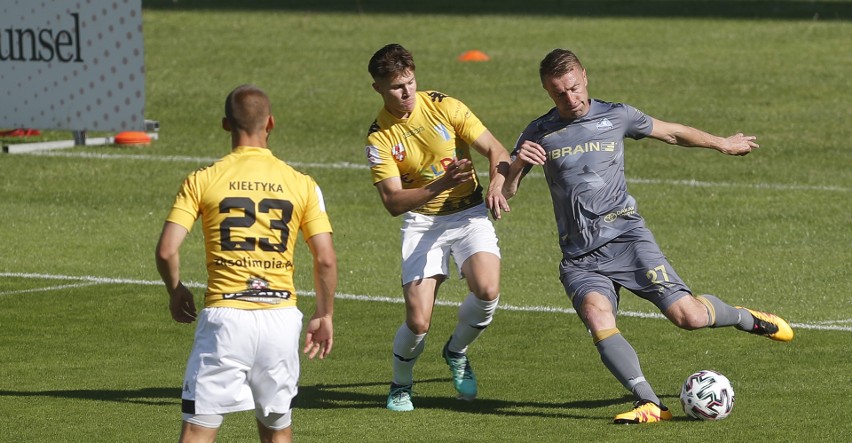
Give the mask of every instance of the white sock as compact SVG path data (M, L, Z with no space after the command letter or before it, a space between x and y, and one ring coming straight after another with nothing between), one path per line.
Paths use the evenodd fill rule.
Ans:
M393 347L393 383L400 385L408 385L413 383L413 367L425 346L425 333L419 335L415 334L408 328L407 324L403 323L398 330L394 338Z
M450 339L448 350L452 352L465 353L469 345L473 343L491 322L495 311L499 302L499 296L491 301L481 300L470 292L459 308L458 317L458 322L453 334Z

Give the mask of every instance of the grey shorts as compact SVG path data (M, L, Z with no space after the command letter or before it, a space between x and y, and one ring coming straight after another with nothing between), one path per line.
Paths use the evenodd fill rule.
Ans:
M663 312L682 296L691 295L691 291L676 273L661 251L652 234L646 227L642 226L622 234L603 246L591 252L576 258L564 258L560 264L560 279L575 309L579 308L585 296L591 292L599 292L610 299L615 315L618 305L620 288L624 287L639 296L653 303Z

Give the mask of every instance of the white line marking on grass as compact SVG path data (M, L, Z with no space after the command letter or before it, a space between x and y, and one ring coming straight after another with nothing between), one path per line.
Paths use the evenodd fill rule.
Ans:
M628 183L676 185L690 187L719 187L742 188L764 189L777 190L796 190L819 191L850 192L849 188L834 186L821 186L771 183L755 183L749 184L726 182L708 182L692 180L677 180L655 179L627 178Z
M822 324L826 325L835 324L852 324L852 319L843 319L839 320L831 320L814 322L817 324Z
M571 314L576 314L576 310L569 308L565 308L545 306L518 306L506 304L500 304L497 309L518 312L548 313ZM812 324L804 323L791 323L792 327L801 329L824 330L832 330L852 332L852 326L835 326L835 324L842 323L849 323L851 320L835 320L831 321L819 321ZM335 299L352 300L374 302L404 303L403 298L385 297L379 297L360 295L343 294L337 293ZM626 311L621 310L617 313L621 317L626 317L667 320L665 316L657 312L648 312ZM435 304L441 306L459 307L461 303L448 301L437 300ZM299 292L299 295L308 296L315 296L315 292Z
M28 293L44 292L51 291L67 289L83 287L96 285L100 283L94 282L86 282L84 283L72 284L29 289L12 291L0 292L0 296L9 295Z
M28 279L43 279L66 280L92 282L92 284L125 284L148 285L162 285L163 283L159 281L125 279L107 278L91 276L73 276L33 273L9 273L1 272L0 277L14 277ZM190 283L185 286L192 287L203 288L207 286L199 283Z
M130 284L152 286L163 285L160 281L126 279L88 276L72 276L31 273L12 273L0 272L0 277L9 277L29 279L48 279L90 282L90 285L101 284ZM840 320L817 321L813 323L790 323L793 327L801 329L845 331L852 332L852 326L841 326L836 324L851 323L852 319ZM506 304L500 304L497 309L518 312L576 314L575 310L568 308L541 306L518 306ZM400 297L376 296L336 293L335 299L401 304L405 301ZM666 319L663 315L657 312L619 311L619 315L625 317L656 319ZM437 300L435 304L441 306L458 307L461 303L451 301ZM205 289L207 284L195 282L184 282L185 287ZM315 297L315 291L299 291L298 296ZM6 292L0 295L22 292L38 292L38 289ZM86 283L76 285L66 285L67 288L88 286ZM46 288L41 290L49 290L62 289L62 286Z
M627 183L669 185L691 187L715 187L761 189L778 190L794 190L840 192L850 192L852 189L846 187L773 183L752 183L712 182L687 180L628 178ZM214 157L168 156L82 152L42 151L17 154L15 155L30 155L58 157L89 158L111 160L133 160L171 162L177 161L200 164L209 164L219 159ZM288 162L292 166L299 168L336 169L368 169L366 164L346 162L316 163ZM527 177L544 177L541 172L531 172ZM487 173L479 173L480 176L487 177Z
M202 164L208 164L219 160L219 157L166 156L139 155L137 154L117 154L85 152L40 151L34 151L26 155L32 155L54 157L85 158L109 160L134 160L168 162L184 162ZM287 163L295 167L332 169L368 169L367 164L362 164L347 162L319 163L291 162Z

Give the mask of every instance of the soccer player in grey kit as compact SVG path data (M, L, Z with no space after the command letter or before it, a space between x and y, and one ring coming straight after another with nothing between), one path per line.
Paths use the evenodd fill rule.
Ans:
M655 119L626 104L606 102L588 98L586 70L573 52L555 48L540 63L540 80L556 106L529 124L520 137L512 154L512 163L503 190L507 198L515 195L522 178L535 165L542 165L551 195L563 258L560 264L560 278L576 312L590 332L604 365L637 399L633 409L615 417L615 423L649 423L672 419L672 414L661 402L642 372L636 352L618 330L615 323L620 291L622 287L655 304L672 323L686 330L729 326L778 341L792 341L794 333L788 323L777 315L729 305L712 295L694 295L677 274L665 257L638 212L636 201L627 191L624 170L624 139L649 137L680 146L709 148L731 155L745 155L758 147L754 137L738 133L728 137L718 137L688 126Z

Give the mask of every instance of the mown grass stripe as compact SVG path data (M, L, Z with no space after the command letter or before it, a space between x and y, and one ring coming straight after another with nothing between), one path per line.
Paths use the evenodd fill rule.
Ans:
M131 284L151 286L158 286L163 284L159 281L87 276L74 276L32 273L0 273L0 277L9 277L29 279L47 279L81 281L90 282L90 285L97 284ZM852 332L852 326L839 326L843 323L852 323L852 319L844 320L827 320L810 323L790 323L795 328L814 330L828 330ZM575 310L568 308L564 308L544 306L518 306L506 304L500 304L497 308L505 311L545 313L576 314ZM400 297L379 296L338 293L334 296L338 299L357 301L389 303L401 304L405 301ZM662 314L655 312L619 311L619 315L625 317L656 319L666 319ZM458 307L461 303L451 301L437 300L435 304L441 306ZM207 284L196 282L183 282L186 287L203 289ZM312 297L316 295L314 291L299 291L297 295ZM39 289L21 290L20 292L38 292ZM41 290L61 289L64 287L48 287ZM65 288L79 287L87 285L66 285ZM18 293L13 291L2 293L0 295Z
M628 183L645 184L659 184L671 186L696 187L714 187L783 190L819 191L832 192L850 192L851 188L836 186L810 185L774 183L751 183L715 182L688 180L627 178ZM45 151L38 151L14 155L29 155L55 157L82 158L109 160L127 160L172 162L176 161L199 164L207 164L217 161L217 157L167 156L128 154L118 154L83 152ZM317 163L307 162L287 162L297 168L336 169L367 169L368 165L359 163L343 162ZM544 177L541 172L531 172L527 177ZM480 176L487 177L488 173L479 173Z

